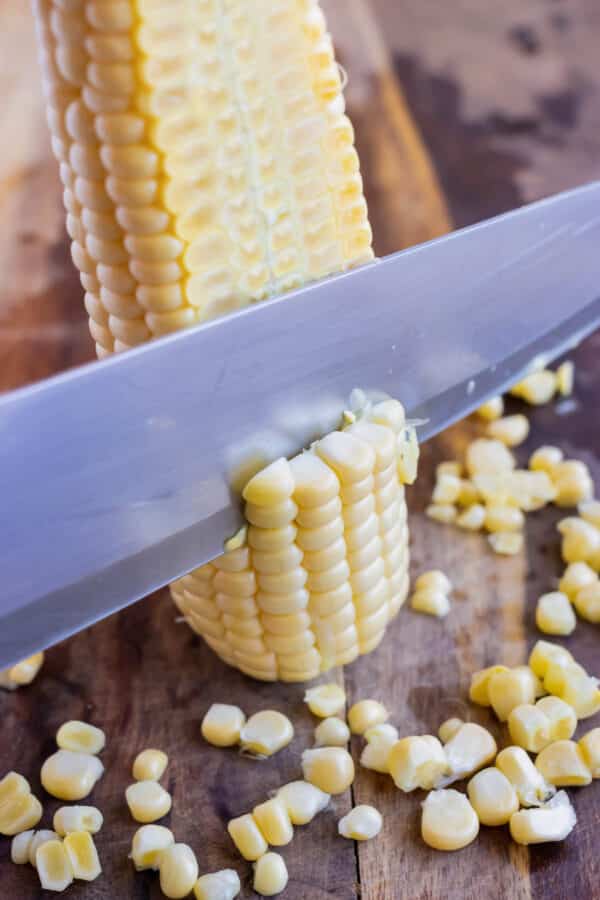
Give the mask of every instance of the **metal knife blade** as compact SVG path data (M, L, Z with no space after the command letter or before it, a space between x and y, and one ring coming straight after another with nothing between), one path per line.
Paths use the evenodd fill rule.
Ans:
M428 420L419 434L425 439L512 383L538 354L556 355L600 324L600 183L595 183L499 217L216 321L0 397L0 572L0 668L61 639L141 597L221 553L224 539L238 527L242 515L230 488L232 474L248 457L266 460L296 452L317 435L335 427L353 387L392 394L402 400L410 414Z

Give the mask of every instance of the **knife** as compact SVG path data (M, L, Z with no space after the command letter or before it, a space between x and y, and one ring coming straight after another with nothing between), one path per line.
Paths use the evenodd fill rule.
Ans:
M429 437L514 383L536 359L548 361L582 339L600 323L600 182L550 198L242 311L0 397L0 572L0 669L125 606L223 552L223 542L242 522L239 501L231 486L249 460L255 465L297 452L317 436L336 427L352 389L358 386L371 395L389 393L403 402L410 416L425 420L419 438Z

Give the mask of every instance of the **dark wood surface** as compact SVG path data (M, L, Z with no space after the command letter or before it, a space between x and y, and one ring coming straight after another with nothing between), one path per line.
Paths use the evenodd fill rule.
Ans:
M356 128L378 253L385 253L444 232L452 221L463 224L600 175L600 72L597 65L600 13L596 0L509 0L493 5L471 0L418 0L325 0L341 60L349 73L348 103ZM46 826L56 805L43 794L37 777L42 760L52 751L55 730L66 718L86 718L107 730L106 773L91 798L104 812L106 825L97 840L105 872L93 885L73 885L69 895L94 900L138 900L161 897L155 876L134 873L126 857L134 828L122 798L134 754L147 745L165 749L171 760L165 782L175 801L167 824L196 850L202 871L233 865L244 879L244 896L250 898L249 869L233 852L224 828L228 818L250 809L281 782L299 775L298 753L310 743L313 722L302 702L302 686L258 684L225 667L177 618L164 591L49 651L42 675L30 688L0 698L0 772L13 767L25 774L44 801ZM504 743L507 735L486 712L465 703L470 672L491 662L521 663L537 636L533 620L536 596L553 585L561 569L553 509L528 517L525 553L503 560L489 553L483 536L462 534L428 521L423 515L437 462L459 453L478 426L468 421L424 446L420 480L410 495L413 574L435 565L447 571L456 586L451 614L441 623L403 609L377 652L334 675L346 686L349 702L372 695L386 702L401 733L434 732L443 718L456 713L489 724ZM474 898L524 900L600 897L599 855L600 785L572 792L580 824L566 843L529 850L512 844L505 829L483 829L476 843L458 854L438 854L422 845L418 833L420 794L402 796L384 776L359 769L353 789L307 828L300 828L284 853L290 872L289 899L429 900ZM20 0L4 0L0 51L3 67L0 167L0 213L4 226L0 241L0 389L10 389L92 357L78 282L70 262L58 179L50 152L34 59L32 23ZM532 434L520 457L542 442L558 442L568 454L588 460L600 484L599 445L600 334L578 349L575 402L533 411ZM211 701L238 702L248 713L270 705L292 716L297 733L292 745L269 762L259 763L204 745L198 723ZM336 819L357 802L372 802L382 810L386 826L378 840L356 847L336 836ZM34 871L9 863L9 840L0 839L0 898L42 898ZM580 622L568 645L585 666L599 669L599 629Z

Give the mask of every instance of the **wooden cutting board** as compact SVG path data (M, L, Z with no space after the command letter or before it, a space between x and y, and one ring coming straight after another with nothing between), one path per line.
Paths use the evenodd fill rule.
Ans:
M474 0L443 6L433 0L408 5L389 0L325 0L331 26L348 76L347 103L355 124L378 253L383 254L440 234L451 228L448 204L460 224L564 186L564 167L555 166L558 142L572 181L597 174L589 157L597 136L589 120L562 127L599 86L583 24L597 39L600 23L589 16L592 0L563 5L535 3L525 16L516 0L484 15ZM202 872L233 865L243 878L243 897L252 897L248 866L235 855L224 828L229 818L249 810L279 784L299 776L299 752L310 744L314 721L304 706L302 686L259 684L224 666L177 618L165 590L49 651L43 673L30 688L0 698L0 774L13 767L27 776L44 802L46 828L57 805L42 793L38 776L41 763L53 750L56 728L68 718L89 719L107 732L106 773L91 798L103 811L106 824L97 839L105 874L93 884L70 887L70 896L99 900L161 897L155 875L134 873L127 856L134 827L123 802L133 756L147 745L164 749L171 757L165 784L174 796L168 823L178 839L194 846ZM433 732L448 715L467 717L492 728L500 741L507 743L507 732L466 700L470 672L493 662L521 663L538 635L532 618L536 599L561 573L554 509L528 518L526 548L518 558L494 557L481 535L467 535L431 522L424 515L437 462L458 455L481 426L467 421L424 446L419 481L410 494L413 575L433 566L446 570L455 585L452 612L442 623L404 609L376 652L333 675L346 688L349 703L368 696L384 700L402 734ZM296 836L284 853L290 873L288 900L396 900L419 900L595 898L600 896L597 832L600 819L600 784L572 793L580 822L567 843L528 850L512 843L505 829L483 829L476 843L456 854L436 853L423 845L419 836L420 793L406 796L395 790L389 778L359 768L353 789ZM0 52L4 65L0 170L0 268L0 389L11 389L92 357L79 284L70 259L56 168L50 154L34 54L32 21L20 0L4 0ZM587 460L600 484L599 443L600 334L578 349L576 400L531 412L532 436L519 452L520 459L540 443L559 443L569 454ZM215 700L237 703L248 712L271 706L285 712L295 721L296 739L271 761L257 762L205 745L198 730L203 713ZM356 803L372 803L383 812L385 827L378 840L357 846L336 836L336 820ZM11 865L8 839L0 839L0 896L31 900L42 896L33 869ZM600 670L600 631L581 622L567 644L583 665ZM434 166L409 113L403 87L435 157ZM535 97L526 72L558 85ZM512 66L505 42L521 55ZM361 741L355 740L351 749L357 760ZM588 59L587 82L578 76ZM546 51L546 30L555 36ZM580 42L567 37L575 29Z

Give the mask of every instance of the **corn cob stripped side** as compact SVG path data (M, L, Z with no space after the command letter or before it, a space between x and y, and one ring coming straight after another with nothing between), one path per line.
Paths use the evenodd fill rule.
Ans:
M250 480L244 492L248 525L247 544L182 578L171 587L174 600L188 622L225 661L262 680L305 681L336 665L342 665L371 650L381 641L387 625L404 602L408 589L408 535L403 481L414 481L416 458L407 466L406 446L415 448L412 430L404 425L401 404L389 400L366 411L360 421L341 431L331 433L291 461L279 460ZM382 409L395 411L396 416L382 415Z

